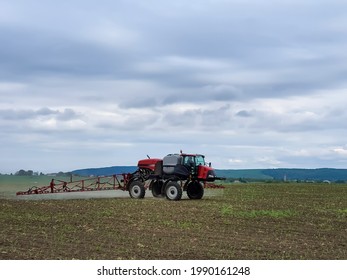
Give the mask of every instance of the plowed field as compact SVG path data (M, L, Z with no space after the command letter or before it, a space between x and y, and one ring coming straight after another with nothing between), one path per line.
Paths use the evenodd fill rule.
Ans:
M217 190L215 196L212 189L202 200L192 200L186 199L176 202L153 198L148 195L145 199L137 200L126 198L104 198L57 200L18 200L5 198L0 200L0 259L288 259L347 259L347 186L338 184L299 184L283 183L259 184L230 184L223 192Z

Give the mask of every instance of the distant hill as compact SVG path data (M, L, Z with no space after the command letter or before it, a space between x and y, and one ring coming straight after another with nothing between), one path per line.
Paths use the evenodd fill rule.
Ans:
M318 169L268 169L263 171L263 173L272 177L277 180L285 178L288 180L307 180L322 181L326 180L333 181L347 181L347 169L320 168Z
M218 177L223 177L231 179L237 179L241 178L246 179L268 180L272 180L273 176L265 174L263 169L248 169L232 170L222 169L218 169L217 168L216 173Z
M71 171L74 175L85 176L108 176L116 174L128 173L132 173L136 171L137 170L137 166L112 166L110 167L94 168L80 169Z
M307 181L322 181L326 180L331 181L347 181L347 169L320 168L318 169L300 169L283 168L279 169L254 169L232 170L216 170L217 175L222 177L238 179L237 178L247 179L262 180L285 180L290 181L294 180Z
M217 169L216 173L218 177L223 177L231 179L266 180L286 180L290 181L294 180L307 181L322 181L326 180L331 181L347 181L347 169L320 168L318 169L301 169L282 168L278 169L241 169L237 170L221 169ZM106 176L125 173L132 173L137 170L137 166L112 166L110 167L94 168L80 169L71 171L73 174L81 176Z

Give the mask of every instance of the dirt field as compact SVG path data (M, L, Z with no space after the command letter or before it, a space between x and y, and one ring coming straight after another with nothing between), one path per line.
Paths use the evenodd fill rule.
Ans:
M201 200L193 200L185 199L175 202L150 197L140 200L125 198L104 198L57 200L18 200L5 198L0 200L0 217L1 221L0 238L0 259L347 259L347 185L307 184L254 184L236 184L228 186L224 191L211 191Z

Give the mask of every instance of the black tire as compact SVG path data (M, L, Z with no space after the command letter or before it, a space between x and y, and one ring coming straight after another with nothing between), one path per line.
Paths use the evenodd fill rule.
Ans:
M131 182L128 189L129 189L129 193L131 197L136 199L140 199L144 198L145 194L145 188L143 182L139 181L136 180L136 181Z
M200 199L202 198L204 194L204 190L203 186L200 182L194 181L195 182L190 182L187 187L187 196L191 199Z
M165 194L167 199L171 200L175 200L176 201L181 199L182 195L182 189L180 185L177 182L173 181L169 181L166 185L165 190Z
M163 181L159 180L153 180L152 182L151 180L150 186L152 193L153 197L155 197L159 198L164 197L163 186Z

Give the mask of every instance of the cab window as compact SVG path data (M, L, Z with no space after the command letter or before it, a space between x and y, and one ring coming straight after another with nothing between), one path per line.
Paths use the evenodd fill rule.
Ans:
M196 156L196 164L197 166L201 165L205 165L205 161L203 156Z
M184 156L184 160L183 164L187 166L193 167L195 165L195 161L194 156L186 156L185 158Z

